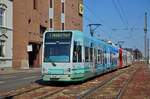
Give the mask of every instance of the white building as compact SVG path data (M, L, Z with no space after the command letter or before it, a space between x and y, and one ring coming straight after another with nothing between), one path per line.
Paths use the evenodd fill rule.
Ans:
M12 67L12 50L13 38L12 40L13 34L12 36L13 30L12 31L13 26L13 22L12 24L13 20L13 0L0 0L0 68L7 67Z

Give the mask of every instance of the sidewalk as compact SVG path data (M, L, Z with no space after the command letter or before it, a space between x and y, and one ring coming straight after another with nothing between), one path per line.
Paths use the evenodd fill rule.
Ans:
M27 73L32 72L40 72L41 70L41 68L36 68L24 69L20 69L6 68L0 68L0 75L14 74L17 73L25 73L29 72Z

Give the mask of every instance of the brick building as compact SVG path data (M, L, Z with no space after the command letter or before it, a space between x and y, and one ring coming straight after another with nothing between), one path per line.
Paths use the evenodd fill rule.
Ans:
M41 49L42 35L46 28L47 29L49 25L48 14L50 13L48 12L49 6L49 1L47 0L14 0L13 3L13 42L13 67L18 68L23 68L35 67L39 67L39 64L41 64Z
M14 0L13 3L13 52L13 67L17 68L21 68L25 69L26 68L39 67L41 63L41 53L42 35L46 29L50 28L50 30L82 30L82 0Z
M49 16L50 24L50 29L53 30L80 30L82 31L82 25L83 17L82 19L83 9L83 0L50 0Z

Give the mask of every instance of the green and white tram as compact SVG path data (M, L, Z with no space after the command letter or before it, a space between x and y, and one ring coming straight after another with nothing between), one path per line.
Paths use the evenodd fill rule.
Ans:
M117 68L118 50L118 49L111 45L103 41L87 35L79 31L73 31L70 30L66 31L54 31L50 32L48 31L44 33L43 45L42 60L42 79L45 81L82 81L100 74L113 70Z

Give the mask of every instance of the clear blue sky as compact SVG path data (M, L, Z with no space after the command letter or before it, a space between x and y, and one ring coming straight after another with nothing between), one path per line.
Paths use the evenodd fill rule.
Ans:
M96 34L99 34L102 39L112 40L114 42L120 41L120 40L124 41L123 47L132 48L137 48L141 50L143 53L144 45L144 30L143 32L144 24L144 13L147 12L148 24L148 36L150 39L150 0L84 0L84 33L88 33L89 35L89 27L87 26L89 23L96 24L102 24L102 26L96 30Z

